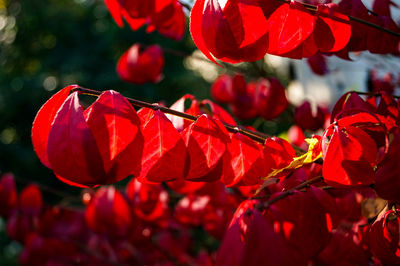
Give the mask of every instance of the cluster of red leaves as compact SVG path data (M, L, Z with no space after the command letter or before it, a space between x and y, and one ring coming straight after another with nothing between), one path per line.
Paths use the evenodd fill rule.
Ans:
M35 150L42 163L51 169L60 180L72 185L90 187L118 182L129 175L133 175L143 182L163 182L175 180L184 180L201 182L205 181L210 182L220 180L227 186L254 185L261 183L261 177L268 175L264 154L262 145L239 133L229 133L222 123L235 124L233 118L219 106L208 100L199 101L188 94L179 100L170 108L184 112L185 100L192 99L191 107L185 112L198 118L195 122L189 122L179 118L169 119L162 112L144 108L137 113L126 99L115 91L106 91L90 106L84 111L80 104L77 91L70 93L76 86L69 86L60 91L44 104L34 120L32 131L32 139Z
M324 180L329 184L336 187L347 186L369 185L375 183L379 189L378 195L389 200L394 199L399 200L398 194L395 198L387 197L387 192L391 195L398 178L398 172L393 168L387 169L389 163L392 167L393 153L397 148L399 144L398 140L400 118L399 113L399 102L385 92L382 92L380 96L372 96L365 100L355 93L348 93L344 95L339 99L334 108L331 115L331 124L325 131L322 143L322 148L324 160L323 169ZM390 171L391 175L386 174L382 176L382 172ZM393 180L389 180L391 176Z
M255 82L246 83L244 76L240 74L235 74L233 77L229 75L225 74L218 77L211 88L211 94L215 100L221 103L228 104L233 114L240 119L246 120L260 116L268 120L278 117L287 107L289 103L286 97L285 89L276 78L261 79Z
M262 183L263 178L271 175L275 170L287 167L292 161L296 164L294 149L286 142L277 138L267 138L263 146L243 134L228 132L224 124L236 125L232 117L219 106L208 100L199 101L190 95L186 95L172 105L171 109L197 117L194 123L179 117L169 118L159 110L143 108L137 114L126 98L114 91L106 91L90 106L84 111L79 102L77 90L69 95L74 86L69 86L57 93L41 108L33 124L32 137L35 150L43 164L52 169L59 179L73 185L90 187L113 183L132 175L142 182L157 182L180 181L209 182L219 181L228 187L251 186ZM322 149L323 162L323 180L332 187L362 186L376 184L379 195L387 200L397 200L398 171L393 171L400 135L399 124L400 118L399 103L391 96L383 92L380 96L374 96L364 100L355 93L348 93L338 100L331 115L331 124L326 128L321 141L318 137L316 147L312 152L314 159ZM325 117L321 114L313 118L309 104L305 103L295 112L301 127L313 130L320 128ZM280 172L287 175L303 164L299 164ZM185 102L191 100L190 108L185 110Z
M367 203L377 201L374 190L366 187L355 189L335 188L325 191L317 187L324 187L323 182L302 190L282 195L296 186L321 174L321 166L314 164L295 171L280 182L271 184L263 190L259 200L245 200L249 195L247 190L228 190L219 182L208 183L183 181L166 182L166 186L140 183L137 179L132 179L123 193L112 186L99 188L96 192L87 189L82 196L87 207L76 209L49 206L43 202L41 193L37 185L28 185L18 195L12 174L4 175L0 180L0 190L4 199L8 199L9 205L3 206L1 216L7 219L7 233L13 239L23 244L24 248L20 255L20 265L113 265L118 264L145 265L174 265L179 264L202 265L294 265L309 265L310 263L328 265L348 264L367 265L372 261L392 265L400 262L399 249L400 219L399 210L383 211L375 221L368 223L371 214L365 212ZM221 240L221 244L217 252L210 246L198 243L199 227L211 242Z
M386 8L390 3L383 4L376 0L374 8L380 15L371 15L360 0L343 0L338 4L317 4L316 9L312 10L301 3L295 1L285 2L273 0L239 0L235 1L197 0L194 5L191 13L190 30L194 41L198 48L211 60L215 62L214 57L225 62L234 63L260 60L267 53L296 59L314 56L317 52L335 54L344 58L348 58L348 52L368 50L373 53L393 53L398 54L399 39L392 35L350 20L348 16L354 16L399 33L399 28L392 20Z
M143 184L134 179L127 185L124 193L111 186L99 188L96 192L88 190L83 194L85 208L69 208L49 206L43 202L40 188L35 185L28 185L17 195L14 178L10 173L0 178L1 196L11 204L2 207L1 217L7 219L7 234L13 239L23 244L24 248L20 255L20 265L112 265L118 264L141 265L172 265L179 264L202 265L211 265L215 255L212 249L196 244L196 234L200 225L209 235L209 242L221 239L232 216L234 211L243 197L240 193L228 193L221 183L205 184L192 186L192 190L183 192L176 183L171 183L169 191L174 191L175 208L171 208L172 203L169 194L165 188L159 184ZM187 182L187 186L191 186L191 182ZM194 245L199 245L195 250Z
M105 3L117 24L121 27L123 26L123 18L133 30L137 30L146 24L148 33L152 32L156 30L166 37L176 40L181 40L185 32L185 16L182 7L177 0L145 0L147 1L139 0L105 0Z
M159 82L162 78L162 73L164 65L164 59L162 50L160 46L156 45L152 45L147 47L143 47L139 44L134 44L121 56L117 64L117 72L119 76L122 80L136 84L141 84L149 82L154 83Z

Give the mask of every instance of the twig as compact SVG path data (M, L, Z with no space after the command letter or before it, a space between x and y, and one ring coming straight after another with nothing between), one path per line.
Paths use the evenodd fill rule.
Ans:
M345 15L352 21L374 28L400 38L400 33L396 32L380 26L378 25L362 19L350 15L342 14ZM317 6L311 4L303 3L299 3L302 4L308 11L315 12L317 11ZM290 0L274 0L277 1L282 2L288 4L290 4Z
M277 196L267 201L261 203L256 207L259 209L266 209L274 203L291 195L296 191L300 190L307 187L312 184L323 180L323 176L319 176L306 181L291 189L287 190L283 192Z
M151 109L156 111L159 110L165 113L180 117L193 122L197 120L198 117L171 109L157 104L152 104L134 99L130 98L126 98L131 104L138 107L142 107ZM225 128L230 132L235 133L240 133L247 136L253 140L263 144L268 136L259 132L255 132L250 130L245 129L239 126L235 126L224 123ZM95 96L97 97L101 95L102 92L81 87L77 87L72 91L77 91L81 94Z

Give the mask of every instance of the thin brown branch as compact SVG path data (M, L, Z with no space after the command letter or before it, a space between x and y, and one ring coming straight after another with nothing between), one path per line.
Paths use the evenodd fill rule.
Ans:
M393 31L378 25L362 19L349 15L344 14L342 15L346 15L350 20L376 29L387 33L397 37L400 38L400 33L398 32ZM317 6L311 4L303 3L299 3L302 4L308 11L315 12L317 11ZM282 2L288 4L290 3L290 0L274 0L277 1Z
M157 104L153 104L145 102L130 98L126 98L131 104L138 107L147 108L154 110L159 110L165 113L173 115L188 120L192 122L196 121L198 117L174 110ZM236 133L240 133L247 136L253 140L262 144L264 144L265 140L268 136L261 133L245 129L239 126L235 126L224 123L224 125L229 132ZM95 96L97 97L101 95L102 92L85 88L79 87L73 90L77 91L81 94Z
M276 202L285 198L291 195L296 191L298 191L307 187L311 185L312 184L319 182L323 180L323 176L319 176L306 181L305 181L293 188L285 191L280 194L277 196L267 201L261 203L257 206L259 210L260 209L266 209L270 206Z

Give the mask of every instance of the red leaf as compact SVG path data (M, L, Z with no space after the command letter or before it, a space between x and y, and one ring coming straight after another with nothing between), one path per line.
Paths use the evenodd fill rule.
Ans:
M298 106L295 111L295 123L299 126L304 130L308 130L315 131L323 127L325 122L325 116L324 112L322 108L318 106L315 106L315 111L312 110L310 102L306 101L302 104L302 105Z
M262 265L291 265L296 262L289 251L289 247L282 237L274 232L273 225L263 217L259 211L255 207L258 201L244 201L238 208L225 235L217 254L216 265L247 265L251 266Z
M98 190L94 198L87 207L85 213L85 218L88 226L97 233L114 236L125 236L128 232L132 223L132 215L130 206L121 193L113 187L103 187Z
M228 134L224 126L217 120L210 119L206 115L202 115L191 125L181 133L188 150L188 157L186 162L187 172L185 179L195 181L193 180L202 181L197 179L210 173L215 168L225 152L226 148L226 144L228 141Z
M170 1L168 2L173 2L168 5L161 7L160 11L157 12L151 16L149 25L147 29L148 32L151 32L153 28L160 32L164 36L172 39L178 41L182 39L184 35L186 26L186 22L184 13L181 5L177 2ZM145 2L147 1L138 0L141 2ZM167 2L165 1L156 1L159 2Z
M138 179L145 179L151 182L163 182L176 179L180 179L184 177L184 166L187 152L185 144L180 135L173 125L161 111L156 111L153 116L148 122L143 129L144 140L145 142L142 160L142 168Z
M141 48L140 44L135 44L122 55L117 64L117 72L121 79L125 80L125 81L137 84L141 84L149 82L156 83L160 81L162 77L162 72L164 65L164 59L163 54L161 48L157 45L152 45L145 48Z
M102 93L98 99L85 111L85 118L95 140L99 152L101 156L102 162L107 179L107 183L116 182L121 180L129 175L137 175L140 170L140 158L142 157L143 141L143 136L140 127L140 121L136 112L131 105L122 95L117 92L111 90Z
M106 181L105 171L103 167L103 163L94 137L84 118L82 108L79 103L78 97L78 93L74 91L66 100L57 113L48 136L48 143L47 152L51 168L57 175L74 182L88 186L93 186Z
M254 185L261 182L261 178L265 176L264 162L263 159L262 146L249 138L239 133L234 134L230 134L231 142L227 144L227 153L223 159L223 171L222 182L228 187L247 185Z
M33 216L38 216L41 211L43 207L43 201L42 194L38 186L33 184L25 187L21 192L18 199L18 205L19 209L24 215Z
M217 102L224 103L229 103L233 101L233 84L232 77L226 74L223 74L218 77L214 82L211 88L211 92L212 96Z
M375 174L372 167L376 162L377 150L375 142L363 130L349 126L345 128L340 128L334 125L333 134L329 137L325 132L323 140L323 155L324 159L323 170L323 177L327 184L337 187L364 185L369 185L374 182Z
M47 153L48 137L54 119L59 109L63 103L67 98L71 90L77 87L77 85L72 85L64 88L50 98L41 108L37 114L33 123L32 130L32 141L34 149L37 155L41 161L46 167L51 168L48 157Z
M236 122L228 112L220 106L216 104L209 100L204 100L200 103L204 104L209 105L213 116L213 118L217 119L224 123L231 125L236 125Z
M318 47L321 52L336 52L346 47L346 46L350 40L351 34L351 27L350 22L348 17L338 12L335 12L339 9L336 4L327 4L323 5L318 5L317 12L317 18L314 33L316 43Z
M289 104L285 93L285 89L277 79L273 78L269 78L268 80L264 79L258 80L256 90L254 96L255 107L263 118L267 120L270 120L279 116L286 109Z
M398 214L400 210L390 210L385 213L374 222L372 226L370 226L366 236L366 238L369 249L372 253L375 256L381 261L383 265L396 265L400 264L400 219Z
M0 206L0 217L8 218L8 217L13 211L17 206L17 192L14 177L15 176L10 173L5 173L7 174L2 175L0 179L0 202L3 202Z
M257 1L253 0L247 1L242 0L228 1L222 7L217 0L206 0L204 1L196 1L191 13L190 30L194 41L197 46L208 58L214 62L213 56L226 62L254 61L263 58L268 45L267 38L267 22Z
M266 176L274 170L283 168L289 165L290 163L296 155L294 150L292 146L286 141L282 139L275 137L267 138L264 145L264 160L266 171Z
M169 199L168 194L163 188L160 184L144 184L139 182L135 179L132 179L126 188L126 194L128 198L133 206L133 210L135 214L141 219L148 221L157 221L161 222L165 217L166 219L169 211L168 203Z
M313 32L315 25L316 18L307 12L301 4L292 1L290 4L285 4L276 9L268 19L269 39L269 45L267 53L278 55L285 54L295 49L303 43Z
M268 222L272 224L274 229L275 233L282 236L290 247L290 253L295 257L297 261L306 261L311 259L318 254L321 250L328 242L330 237L329 231L329 210L323 205L324 200L328 200L331 196L313 187L305 192L295 192L290 196L276 202L265 212L264 216ZM281 193L276 193L270 197L272 199ZM319 198L322 196L327 198Z

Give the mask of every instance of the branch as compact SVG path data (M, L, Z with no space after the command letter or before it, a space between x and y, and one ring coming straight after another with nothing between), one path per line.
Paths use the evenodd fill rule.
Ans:
M138 107L147 108L151 109L155 111L159 110L165 113L173 115L188 120L192 122L196 121L198 117L171 109L157 104L152 104L134 99L130 98L126 98L131 104ZM250 131L239 126L235 126L223 123L225 127L229 132L236 133L240 133L247 136L257 142L264 144L265 141L269 136L259 132ZM78 93L86 95L96 96L97 98L103 92L80 87L75 88L71 91L78 91Z
M293 188L285 191L280 194L277 196L265 202L260 203L257 207L257 208L261 210L266 209L274 203L291 195L296 191L300 190L307 187L312 184L319 182L323 180L323 176L319 176L305 181Z
M346 15L351 21L354 21L379 30L400 38L400 33L396 32L380 26L376 24L370 22L353 16L345 14L342 15ZM317 11L317 6L311 4L303 3L299 3L302 4L308 11L315 12ZM274 0L277 1L282 2L288 4L292 1L288 0Z

